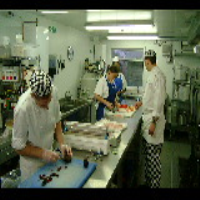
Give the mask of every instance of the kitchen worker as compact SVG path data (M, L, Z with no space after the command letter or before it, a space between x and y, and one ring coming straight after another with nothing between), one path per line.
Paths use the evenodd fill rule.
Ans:
M58 100L56 87L52 85L51 77L48 74L41 70L37 70L31 75L30 82L30 88L26 92L22 94L15 108L14 113L14 123L12 137L12 146L20 156L21 182L28 178L42 166L49 162L55 162L60 158L59 154L52 150L52 146L54 141L54 135L58 143L64 159L65 155L72 156L71 148L64 143L64 139L61 126L61 117L60 108Z
M117 67L116 66L112 66L108 68L106 76L105 75L100 78L97 84L94 92L95 94L95 99L96 99L98 103L97 107L96 116L97 121L101 120L105 115L104 110L105 112L105 107L106 107L111 110L114 109L115 106L119 107L119 103L117 102L116 101L117 87L114 80L118 75L119 71Z
M118 76L115 80L115 82L118 88L117 96L119 97L119 102L121 103L124 98L123 99L122 94L126 92L127 84L127 82L123 73L122 74L120 67L121 69L121 65L119 59L119 58L120 57L116 56L112 59L112 65L114 65L118 67L119 72Z
M145 156L145 177L146 185L151 188L160 188L161 172L161 163L160 156L162 148L164 141L164 136L165 122L166 122L164 114L164 108L166 93L166 79L163 73L157 65L156 62L156 54L154 50L149 50L145 52L145 64L146 68L149 73L146 84L145 88L142 102L140 101L135 104L136 110L143 104L143 111L142 118L143 122L142 127L142 132L144 148Z

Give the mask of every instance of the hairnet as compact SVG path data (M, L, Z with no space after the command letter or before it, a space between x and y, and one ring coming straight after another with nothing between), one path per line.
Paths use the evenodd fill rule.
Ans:
M145 57L155 57L156 55L155 51L153 50L147 50L149 51L145 51Z
M35 94L40 97L42 97L46 96L50 94L52 89L51 77L45 72L41 70L40 70L33 72L31 76L30 81L31 92Z
M119 61L119 57L117 56L116 56L111 60L114 62L118 62Z

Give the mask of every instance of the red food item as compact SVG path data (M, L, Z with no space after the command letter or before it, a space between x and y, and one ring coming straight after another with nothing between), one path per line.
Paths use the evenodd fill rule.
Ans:
M124 104L119 107L121 108L127 108L129 106L125 104Z
M52 177L47 177L46 180L47 183L52 181Z

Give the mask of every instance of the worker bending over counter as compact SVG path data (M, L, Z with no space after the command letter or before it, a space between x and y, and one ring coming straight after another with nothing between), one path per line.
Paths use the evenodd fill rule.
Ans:
M12 146L20 156L21 182L28 178L41 167L48 162L55 162L60 158L59 154L53 151L52 147L54 140L54 134L55 132L55 137L59 143L63 158L67 156L72 156L71 148L64 144L64 138L62 133L61 122L61 117L59 101L58 101L56 89L52 84L51 77L43 71L40 70L33 73L30 79L30 87L20 98L15 108L14 113L14 124L12 136Z
M97 104L96 117L97 121L98 121L105 117L105 107L106 107L111 110L114 109L115 106L118 107L121 105L116 101L116 95L118 91L118 89L115 83L115 78L118 76L119 70L117 67L112 65L112 66L108 68L107 73L106 75L100 78L97 84L94 92L95 94L95 98L98 102Z
M126 92L127 84L127 82L123 73L122 74L121 64L118 56L115 56L112 61L113 61L112 64L113 65L117 66L119 71L118 76L115 80L115 84L116 84L118 88L117 96L119 99L119 101L121 104L124 99L122 95L122 94Z

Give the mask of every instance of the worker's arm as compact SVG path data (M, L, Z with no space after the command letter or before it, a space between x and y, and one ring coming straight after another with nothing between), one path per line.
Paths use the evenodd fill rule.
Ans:
M70 146L66 145L64 139L63 131L62 130L61 122L60 120L57 124L56 122L55 133L56 139L60 146L60 149L62 153L63 157L64 159L66 155L68 155L72 156L73 154Z
M32 157L42 159L49 162L54 162L60 158L58 154L50 150L49 150L36 146L29 141L28 134L29 134L28 127L27 117L26 115L27 113L26 108L22 108L15 112L14 115L14 123L12 135L12 146L19 155L24 156Z
M113 109L113 104L110 102L106 100L102 97L99 95L95 93L95 99L100 102L106 105L106 107L110 108L108 109Z
M165 101L166 91L166 85L165 78L161 76L156 76L155 79L154 83L155 89L154 98L155 96L154 100L153 109L152 118L156 119L155 120L156 122L159 118L161 114L162 115L163 113Z
M64 138L62 130L61 122L60 120L57 124L56 122L55 133L56 139L60 146L65 143L64 140Z
M116 100L115 101L115 107L120 108L121 104Z
M25 147L23 149L17 150L16 148L16 151L19 155L33 157L38 158L42 158L43 152L44 154L44 149L43 149L39 147L31 145L33 144L27 143Z

